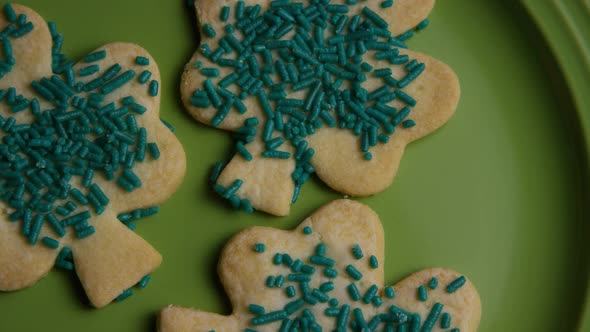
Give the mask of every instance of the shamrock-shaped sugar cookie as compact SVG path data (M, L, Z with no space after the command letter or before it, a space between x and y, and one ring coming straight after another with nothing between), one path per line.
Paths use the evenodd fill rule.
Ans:
M155 249L128 228L131 219L154 213L158 208L147 208L164 202L180 184L185 172L185 154L179 142L159 117L159 70L153 58L140 46L124 43L112 43L99 48L75 64L60 53L63 36L56 32L54 23L47 24L34 10L18 5L6 5L0 19L0 41L3 51L0 64L0 133L2 140L0 147L0 291L12 291L31 286L44 277L55 264L75 270L92 305L99 307L105 306L134 285L160 265L161 257ZM134 214L120 214L132 210Z
M365 205L349 200L337 200L319 209L292 231L286 231L264 227L254 227L240 232L229 241L222 252L218 267L219 276L232 304L232 314L225 316L171 305L160 312L159 332L187 331L422 331L476 331L480 320L481 308L479 296L473 284L463 276L447 268L431 268L415 273L393 286L384 286L384 236L382 226L376 214Z
M307 179L314 173L334 190L350 195L365 196L383 191L393 180L406 145L432 132L444 124L455 111L460 93L458 78L447 65L430 57L405 49L405 42L417 30L423 29L429 22L425 19L434 5L434 0L387 0L383 1L339 0L290 1L282 0L216 2L211 0L195 1L197 20L201 28L201 46L186 66L182 79L181 92L185 107L193 117L202 123L233 132L237 141L235 157L225 166L217 164L212 178L216 192L237 207L250 211L252 207L276 215L286 215Z

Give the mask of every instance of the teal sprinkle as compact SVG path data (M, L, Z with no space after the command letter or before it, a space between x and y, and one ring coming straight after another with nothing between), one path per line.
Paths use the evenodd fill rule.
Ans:
M316 251L315 249L316 255L323 256L326 254L327 248L326 244L324 243L319 243L316 247Z
M225 191L225 192L223 195L224 198L229 199L229 197L237 192L240 188L243 183L244 182L240 179L236 179Z
M372 299L372 303L374 307L379 308L382 304L383 303L382 298L378 296L374 296Z
M107 205L108 204L110 200L109 199L99 186L95 183L93 183L90 187L90 191L94 194L100 203L100 204L105 205Z
M16 22L17 18L16 13L15 13L13 8L10 3L6 3L4 6L4 13L9 22L13 22L12 23Z
M328 317L338 317L339 313L340 313L340 309L332 307L330 308L326 308L324 312L324 314Z
M172 132L176 131L175 130L175 129L170 123L165 120L161 118L162 119L160 119L163 124Z
M327 277L332 278L336 278L338 274L337 270L336 270L332 268L328 268L324 269L324 275Z
M456 279L448 285L446 289L448 293L453 293L463 286L466 282L466 278L464 276L460 276L460 277Z
M435 303L425 321L422 327L421 332L430 332L434 326L440 315L443 308L443 304L436 302L438 303Z
M239 0L236 5L236 7L235 18L238 20L242 19L244 15L245 4L243 0Z
M83 205L87 205L88 204L88 200L81 191L76 188L70 190L70 195L81 204Z
M369 264L372 269L374 269L378 268L379 265L376 256L372 255L371 255L369 260Z
M271 275L272 276L268 276L266 280L265 285L270 288L274 287L275 281L275 277Z
M236 144L236 148L238 152L245 160L250 161L254 158L253 157L251 154L247 149L244 144L240 141L239 140Z
M291 314L302 308L305 303L302 299L297 299L299 300L295 300L288 303L284 306L284 309L287 314Z
M289 286L285 288L285 292L287 296L287 297L292 298L296 295L296 291L294 287L293 286Z
M283 258L282 254L278 253L276 253L273 257L273 264L276 265L280 265L282 262L282 256Z
M133 295L133 291L130 289L125 290L125 291L115 298L115 301L119 302L124 300Z
M398 88L403 88L410 84L413 81L425 70L425 64L421 63L415 67L403 78L398 82Z
M218 77L219 75L219 69L215 68L202 68L201 70L201 74L205 76L212 77Z
M376 13L367 7L363 7L362 12L366 17L379 27L383 28L387 28L388 27L388 23Z
M346 304L344 304L341 308L340 313L337 320L337 328L341 330L345 330L346 324L348 322L350 311L350 306Z
M254 246L254 251L258 253L262 253L265 252L266 247L265 244L261 243L256 243Z
M339 304L339 300L335 298L333 298L328 301L329 306L333 308L338 306Z
M330 258L317 255L314 255L310 257L310 262L314 264L323 266L332 267L335 265L335 261L334 260Z
M287 159L290 157L290 153L282 151L267 151L269 150L262 152L262 157L267 158Z
M458 328L454 328L449 332L460 332L460 329Z
M60 222L55 215L50 212L46 215L46 219L52 228L55 233L60 237L63 237L66 233L65 229L64 228Z
M91 63L91 62L95 62L101 60L103 60L106 56L106 50L101 50L87 55L83 58L84 62Z
M425 29L429 24L430 23L429 19L426 19L422 21L416 26L416 31L420 31Z
M130 221L122 223L127 226L131 231L134 231L136 228L136 223L132 221Z
M96 73L100 70L98 65L91 65L80 69L79 72L79 76L88 76Z
M223 6L222 9L220 16L221 21L226 22L228 19L230 15L230 8L227 6Z
M295 272L300 272L303 265L302 261L298 259L296 259L291 266L292 271ZM307 279L308 278L307 276L303 277L303 278Z
M261 306L254 304L249 304L248 308L250 312L256 315L261 315L265 313L265 308L262 306Z
M318 289L313 289L311 295L316 298L319 302L324 303L328 302L330 298L329 297L328 295L327 295L322 291Z
M287 313L283 310L280 310L272 312L262 315L258 316L252 319L251 323L255 326L266 324L277 321L287 318Z
M146 66L150 64L150 62L149 58L141 56L137 56L135 60L135 62L137 65Z
M159 89L159 85L158 81L154 80L153 79L150 83L149 88L149 92L150 96L154 97L158 95Z
M144 288L147 287L148 284L151 279L151 275L150 274L146 274L138 283L138 285L140 288Z
M95 233L95 229L93 226L89 226L81 230L76 233L76 237L79 239L82 239L91 235Z
M160 156L160 152L158 147L156 143L152 142L147 144L147 147L150 152L150 154L154 160L158 160Z
M394 0L386 0L382 2L380 6L382 7L380 8L389 8L393 6L394 4Z
M143 84L147 83L150 79L152 75L152 74L149 70L145 70L139 75L138 79L139 83Z
M443 313L441 317L441 321L440 326L441 328L446 329L450 327L451 323L451 317L449 313Z
M307 265L303 265L301 268L301 272L308 274L314 274L315 272L315 268L311 266Z
M282 288L283 285L285 281L285 279L282 275L278 275L275 280L274 287L278 288Z
M44 215L40 214L36 214L32 222L32 223L28 238L29 242L31 245L35 245L37 241L40 234L41 228L43 224L44 219Z
M410 316L411 323L410 328L410 332L420 332L421 321L421 317L419 314L415 313Z
M59 246L59 241L56 240L52 238L46 236L42 238L42 243L46 246L52 249L57 249Z
M133 184L123 177L119 177L117 180L117 184L122 188L129 192L132 192L135 188Z
M212 26L209 24L207 23L203 25L203 30L206 36L210 38L212 38L216 36L216 32Z
M332 291L334 288L334 284L332 281L328 281L321 284L319 290L326 293Z
M437 288L438 284L438 279L435 277L431 278L431 279L429 283L429 288L433 289L433 290Z
M418 287L418 299L423 302L424 302L428 299L427 290L425 286L423 285L422 285Z
M413 37L414 33L413 30L409 30L404 33L395 37L397 39L402 41L406 41L412 37Z
M406 120L402 122L402 126L405 128L411 128L415 126L416 125L414 121L409 119L410 120Z
M248 199L243 199L240 201L240 205L245 212L251 214L249 213L253 213L254 210L251 204Z
M373 286L370 286L363 297L363 301L366 305L367 304L371 303L373 299L376 295L378 290L378 287L375 285L371 285Z
M354 310L353 308L353 313L359 328L361 329L359 330L368 329L368 327L365 319L361 309L359 308L355 308Z
M74 269L73 260L72 250L68 247L64 246L61 250L56 259L55 265L58 267L65 269L70 271Z
M387 286L384 288L384 292L387 298L391 299L395 298L395 291L393 287L391 286Z
M107 94L112 92L119 88L134 78L135 74L135 71L131 70L129 70L124 73L120 75L102 87L101 91L103 94Z
M361 299L361 296L359 291L357 287L354 283L352 283L347 286L347 290L350 297L353 301L357 301Z
M358 244L355 244L352 249L352 253L356 260L360 259L364 257L363 251L362 250Z
M412 107L416 105L416 101L410 96L401 90L396 90L396 96L401 100L410 106L412 106Z
M311 227L309 226L305 226L303 229L303 233L306 235L309 235L313 233L311 232L313 232Z

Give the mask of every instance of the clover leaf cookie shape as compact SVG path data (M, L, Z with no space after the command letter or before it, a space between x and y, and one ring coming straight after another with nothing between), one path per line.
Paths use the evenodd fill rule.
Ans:
M428 24L427 17L434 5L434 0L359 1L319 0L298 2L285 0L261 1L227 1L199 0L194 2L201 35L201 45L185 68L181 84L181 93L186 109L198 122L235 133L237 153L227 165L217 164L211 179L216 182L215 191L230 201L234 207L251 211L252 207L276 215L288 215L291 204L296 201L302 185L314 173L332 189L347 195L368 196L385 190L393 180L406 145L432 132L447 122L456 109L460 94L459 82L453 71L445 64L428 56L406 49L405 41Z
M158 91L160 75L154 59L136 44L112 43L99 48L75 64L60 53L63 36L55 31L55 25L46 23L41 16L29 8L18 5L6 5L0 19L0 41L3 45L3 57L0 63L0 122L2 141L0 145L0 196L1 204L0 231L0 291L12 291L31 286L44 277L54 265L75 270L92 306L99 307L107 305L159 266L162 258L153 247L127 227L133 218L156 212L157 207L149 207L164 202L178 187L185 173L185 155L180 143L159 117L160 97ZM132 216L121 212L134 211Z
M223 249L218 267L219 277L229 297L233 310L229 317L171 305L160 312L159 327L160 332L189 331L334 331L401 331L403 325L404 331L454 331L471 332L477 329L482 311L479 296L473 284L463 276L447 268L431 268L415 273L393 286L384 287L384 237L382 225L377 215L367 206L351 200L336 200L320 208L291 232L265 227L254 227L243 231L234 236Z

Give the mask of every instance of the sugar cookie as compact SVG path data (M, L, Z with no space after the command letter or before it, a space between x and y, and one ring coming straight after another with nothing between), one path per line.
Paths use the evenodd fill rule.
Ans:
M290 331L297 327L301 330L324 331L368 330L391 331L418 331L453 331L472 332L477 330L481 314L481 303L476 289L470 281L458 273L447 268L429 268L413 274L393 286L384 286L384 236L382 226L376 214L367 206L351 200L337 200L319 209L292 231L286 231L264 227L254 227L240 232L229 241L222 252L218 267L219 276L232 304L232 314L226 316L185 308L170 306L161 310L158 327L160 332L193 331Z
M322 0L318 1L290 2L286 0L262 1L225 1L195 0L196 12L202 38L200 48L186 66L181 83L181 94L187 111L197 120L207 125L234 132L236 140L236 154L226 166L217 169L216 192L231 202L234 207L251 211L252 207L276 215L287 215L291 204L296 201L302 185L314 173L331 188L346 195L365 196L384 191L393 181L406 145L434 131L447 122L456 109L460 94L459 82L453 71L445 64L428 56L405 49L405 41L428 24L426 18L434 4L434 0L387 0L380 2Z
M133 219L157 212L157 207L149 207L164 202L178 187L185 173L185 155L180 143L159 117L159 70L153 58L140 46L124 43L112 43L99 48L75 64L60 53L63 36L58 34L53 23L47 24L42 17L27 7L7 4L0 20L4 60L0 61L0 125L2 132L0 155L1 218L0 223L0 291L12 291L31 286L45 276L54 265L75 270L92 305L101 307L130 294L129 288L139 283L144 286L149 277L145 277L160 265L161 255L144 240L129 229ZM134 209L131 215L123 213Z

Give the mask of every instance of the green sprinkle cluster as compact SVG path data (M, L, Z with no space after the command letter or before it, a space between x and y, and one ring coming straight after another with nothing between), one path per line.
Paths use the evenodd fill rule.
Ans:
M0 88L0 102L13 113L30 112L33 119L31 123L18 123L14 116L0 116L0 129L3 133L0 145L0 200L9 206L9 221L21 223L21 232L32 246L38 242L43 225L49 225L55 238L48 236L41 238L42 244L53 249L59 248L59 241L55 239L66 235L67 229L71 228L79 239L92 235L96 231L90 223L91 213L102 214L111 200L94 180L99 178L115 182L122 188L130 192L142 186L142 181L133 170L136 163L159 158L160 153L155 142L148 142L147 129L138 127L136 117L142 115L148 109L134 101L133 96L126 96L118 102L106 103L105 98L111 93L131 82L136 75L133 70L124 71L120 64L101 69L100 63L107 55L105 50L86 55L82 60L88 64L76 73L73 68L74 63L61 53L63 38L57 31L54 23L48 23L53 42L52 53L54 75L32 81L31 86L37 96L29 99L20 94L15 87ZM17 15L8 3L4 8L4 14L10 23L0 34L6 61L0 61L0 78L9 71L16 60L12 55L10 38L18 38L33 30L33 25L26 21L26 15ZM157 212L157 206L118 216L132 229L131 221ZM57 257L56 265L71 270L73 257L70 249L64 246ZM157 96L158 84L153 80L146 92L153 96ZM149 59L137 56L136 63L140 65L149 65ZM88 82L79 79L94 74L100 74ZM44 109L40 101L52 105Z
M16 60L13 54L12 45L10 39L17 39L26 35L32 31L34 27L33 23L27 21L27 15L23 14L17 15L11 5L8 3L4 5L3 10L5 16L9 23L0 33L0 42L2 45L3 58L0 62L0 78L4 77L4 75L12 71L13 66L16 64Z
M387 286L382 289L373 284L366 284L360 271L353 265L346 265L342 271L336 261L328 256L326 244L320 243L306 260L291 257L288 253L275 253L272 257L272 264L282 271L278 274L267 276L265 282L270 291L275 291L277 296L285 296L291 300L282 308L269 308L256 304L250 304L248 310L253 316L249 323L255 327L277 322L281 322L278 331L320 331L324 330L343 331L395 331L430 332L438 321L441 328L448 329L451 325L451 315L443 311L444 305L436 302L423 322L419 314L409 312L392 304L382 312L371 317L365 317L363 310L364 305L379 308L383 305L382 296L390 300L396 296L393 286ZM350 299L335 298L331 295L336 285L335 280L339 277L347 278L351 281L345 288ZM322 305L324 315L333 321L333 326L320 326L311 309L317 305ZM462 276L447 286L447 291L451 293L459 289L467 280ZM362 250L356 243L351 249L351 255L357 260L363 259ZM419 301L427 301L427 288L421 284L417 289ZM368 259L371 266L377 266L377 258L373 254ZM439 281L433 277L428 284L432 290ZM316 289L309 285L318 278L322 281ZM340 304L346 300L351 300L356 305ZM262 243L256 243L255 252L264 252L256 249ZM255 329L247 328L243 331L256 331ZM452 332L460 332L456 327Z
M234 209L241 209L251 214L254 210L251 204L248 199L241 199L236 193L240 188L244 181L240 179L236 179L230 186L226 188L220 184L216 183L221 172L223 168L223 164L220 161L214 164L209 180L210 183L213 187L215 193L220 197L225 200L229 201L231 205Z
M71 248L64 246L61 250L56 259L56 261L55 266L63 269L71 271L74 270L73 258L73 254Z
M267 149L260 154L265 158L296 159L296 167L292 175L295 184L293 203L297 200L301 187L315 170L310 162L315 152L305 139L323 127L335 127L350 131L359 138L359 147L367 161L374 157L368 150L376 145L387 143L397 128L412 128L416 123L408 117L417 101L402 90L425 70L425 64L411 59L399 50L407 47L405 41L414 35L413 29L398 36L392 36L384 19L367 7L363 7L360 14L349 15L349 5L356 5L356 1L347 1L347 5L331 4L329 0L312 0L304 3L287 0L274 0L264 12L260 5L246 6L243 1L236 2L230 23L230 7L222 7L220 19L227 23L222 31L217 31L207 22L202 22L203 40L199 51L217 66L203 68L200 60L194 65L206 79L201 88L195 90L191 100L192 105L199 108L214 107L217 111L211 122L212 126L219 127L232 110L242 115L247 111L242 101L249 97L257 99L264 114L263 119L256 119L262 129L260 133ZM253 158L246 146L257 135L256 125L240 127L234 136L237 140L236 151L249 162ZM382 84L371 92L364 88L364 83L369 78L379 80ZM402 77L393 77L391 66L403 66L406 74ZM384 60L387 64L380 68L373 68L366 59ZM297 150L293 155L280 149L287 142ZM223 77L219 76L219 68L228 68L232 73ZM387 105L396 99L404 106L400 109ZM392 6L393 0L382 2L383 9ZM303 99L293 98L291 92L301 92ZM418 24L417 31L425 28L429 21ZM216 43L208 43L206 38L218 38Z

